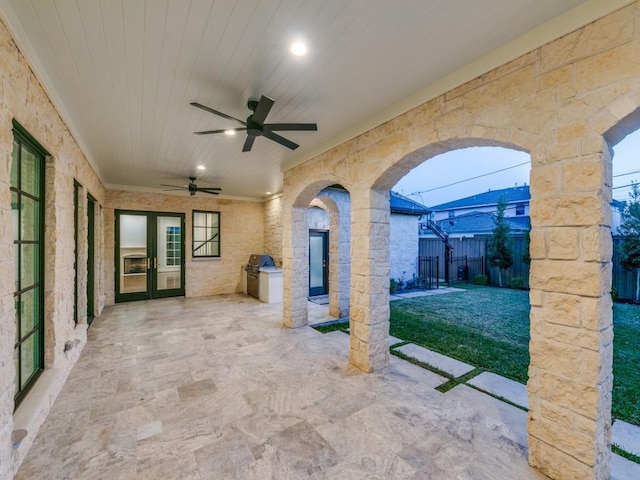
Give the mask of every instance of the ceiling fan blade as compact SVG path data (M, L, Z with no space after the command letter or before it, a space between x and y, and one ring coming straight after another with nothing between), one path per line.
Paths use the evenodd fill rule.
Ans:
M175 185L161 184L160 186L173 188L178 189L185 189L189 187L185 186L179 186Z
M200 191L221 191L222 189L223 188L215 187L197 187L197 190Z
M226 129L222 129L206 131L202 131L194 132L194 134L201 135L215 134L224 133L228 131L228 130L232 130L236 132L245 131L246 131L246 127L237 127L239 128Z
M313 123L276 123L272 124L266 124L263 126L264 130L269 131L317 131L317 124Z
M189 104L195 107L196 107L224 118L236 121L242 124L243 125L247 125L244 121L218 111L211 108L203 105L196 102L192 102Z
M216 191L205 190L199 189L198 192L206 193L214 195L219 195L220 192Z
M266 96L262 95L259 102L253 115L253 121L261 125L263 124L266 118L274 103L274 100Z
M256 135L250 134L248 134L243 146L242 150L243 152L247 152L251 150L256 137Z
M299 145L285 138L270 131L265 130L262 133L263 136L272 140L292 150L294 150L299 147Z

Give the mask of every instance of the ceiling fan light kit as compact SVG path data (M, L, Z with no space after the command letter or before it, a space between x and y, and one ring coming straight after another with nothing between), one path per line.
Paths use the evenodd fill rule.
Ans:
M246 122L193 101L190 105L226 119L233 120L245 126L231 129L223 129L193 132L198 135L204 135L224 133L228 135L233 135L238 132L245 131L247 134L242 150L244 152L251 151L256 137L262 136L271 140L294 151L299 145L292 141L275 133L277 131L317 131L317 124L313 123L264 123L274 103L273 99L262 95L259 101L250 99L247 104L248 107L253 113L247 118Z
M169 187L169 190L187 190L192 197L198 192L207 193L214 195L218 195L222 189L218 187L198 187L195 182L197 177L189 177L189 184L181 186L176 185L160 184L164 187Z

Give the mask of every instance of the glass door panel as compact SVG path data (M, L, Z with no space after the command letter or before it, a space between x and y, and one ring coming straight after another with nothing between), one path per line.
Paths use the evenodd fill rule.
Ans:
M119 242L118 249L119 253L118 257L119 265L119 293L124 294L147 293L149 289L148 284L148 277L149 259L147 243L147 216L134 214L121 214L119 217Z
M116 211L116 227L118 287L116 293L116 302L184 295L184 214L144 212L128 212Z
M183 250L181 217L177 216L168 216L158 215L156 223L156 242L157 250L154 259L154 264L156 276L156 287L157 291L180 289L182 284L182 266L183 262L182 258Z
M327 267L328 263L327 259L328 255L328 232L310 232L309 237L309 296L328 294L328 276Z

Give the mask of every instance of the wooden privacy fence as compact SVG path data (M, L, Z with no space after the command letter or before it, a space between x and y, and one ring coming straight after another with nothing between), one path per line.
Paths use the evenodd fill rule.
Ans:
M639 301L640 299L635 299L637 269L627 271L622 268L621 261L621 256L620 252L622 244L622 238L618 236L613 236L613 253L612 262L613 266L612 271L612 287L617 293L617 298L621 300L626 300Z
M449 239L449 241L453 248L452 254L448 264L450 281L465 280L473 282L477 274L484 274L488 276L489 284L498 286L498 268L488 266L487 253L488 235L479 236ZM513 253L513 266L502 274L502 286L509 286L512 278L522 278L522 288L528 288L529 265L522 262L522 256L524 252L524 242L522 236L517 234L514 238ZM419 256L439 257L439 270L444 280L445 264L444 243L440 240L435 238L419 238Z
M464 265L468 266L468 281L473 282L477 274L482 273L487 274L490 285L498 285L498 269L494 267L489 267L487 259L487 247L489 236L475 236L470 238L450 239L453 250L449 263L449 280L455 281L459 279L458 268ZM612 276L612 288L616 290L618 299L640 301L640 299L634 299L636 287L636 270L626 271L622 268L620 257L622 238L614 235L613 239ZM524 288L529 288L529 265L521 261L524 253L524 242L521 235L514 236L513 261L512 267L503 274L503 286L509 286L512 278L522 278ZM437 269L441 278L445 280L445 260L444 245L441 240L434 238L419 238L419 258L426 257L437 259Z

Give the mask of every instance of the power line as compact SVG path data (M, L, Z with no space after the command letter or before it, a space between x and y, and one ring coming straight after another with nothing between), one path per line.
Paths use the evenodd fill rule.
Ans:
M630 187L635 184L637 184L637 182L634 182L624 185L613 187L612 186L612 190L621 189L621 188Z
M487 173L469 178L455 182L449 184L436 187L426 190L414 192L407 195L408 196L412 196L421 195L422 193L426 193L445 188L467 182L473 180L491 175L522 166L530 163L530 161L527 161L520 164L515 165Z
M640 173L640 170L635 170L630 172L618 174L617 175L613 175L613 178L630 175L633 174Z

